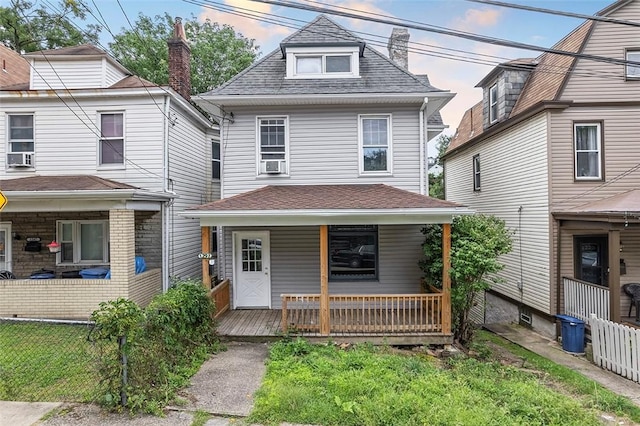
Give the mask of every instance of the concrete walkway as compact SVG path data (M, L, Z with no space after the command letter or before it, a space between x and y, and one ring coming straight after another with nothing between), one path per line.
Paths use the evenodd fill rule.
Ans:
M33 402L34 403L26 402L0 401L0 426L30 426L51 411L61 406L63 403Z
M203 364L199 371L191 378L191 385L179 395L189 402L183 409L190 411L202 410L215 415L248 417L253 405L253 395L260 386L266 370L265 362L268 355L268 348L267 343L228 342L226 351L216 354Z
M510 341L558 364L570 368L595 381L615 393L628 398L635 404L640 407L640 384L634 382L618 375L600 368L582 356L573 355L563 351L560 345L556 342L519 325L489 324L484 327L492 332L505 338Z

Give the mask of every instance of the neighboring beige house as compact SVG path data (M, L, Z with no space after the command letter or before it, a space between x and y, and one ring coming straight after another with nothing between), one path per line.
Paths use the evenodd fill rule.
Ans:
M465 204L480 212L500 216L514 232L512 252L502 258L507 267L500 275L504 280L485 293L485 322L518 321L551 335L556 333L554 313L566 313L584 319L591 313L617 322L628 320L630 299L621 292L621 284L640 281L640 145L637 140L640 133L640 67L623 61L640 61L640 28L612 23L587 21L556 44L553 49L598 57L602 60L547 53L535 59L520 59L499 65L477 85L483 90L483 100L466 112L446 154L444 163L446 199ZM640 20L640 1L616 1L598 15L636 22Z
M219 197L219 176L213 176L212 156L219 144L216 127L189 102L189 48L179 25L176 38L169 41L171 66L176 88L158 86L133 75L101 49L86 45L30 53L7 63L27 71L21 82L0 86L0 188L9 201L0 214L0 278L0 316L48 318L87 318L100 302L126 296L144 306L157 293L169 287L171 277L200 277L202 269L199 258L201 233L198 224L179 216L177 212ZM147 270L136 275L133 257L144 257ZM87 274L86 269L95 269L93 279L71 278ZM108 268L111 279L101 278ZM58 247L48 248L53 241Z
M396 63L326 17L321 16L283 41L279 48L217 89L197 96L200 107L226 116L221 129L223 153L222 199L185 212L185 216L199 219L201 226L220 226L220 275L231 282L231 315L246 313L248 318L238 318L233 333L248 333L257 323L266 323L282 313L280 332L295 330L323 335L339 335L343 333L394 338L404 341L451 343L449 289L430 295L422 293L419 261L422 257L420 227L428 223L450 223L454 215L469 213L467 209L453 203L427 197L425 144L444 129L439 111L455 94L433 87L425 76L416 76L407 70L408 31L394 31L389 46ZM272 336L278 329L264 327Z

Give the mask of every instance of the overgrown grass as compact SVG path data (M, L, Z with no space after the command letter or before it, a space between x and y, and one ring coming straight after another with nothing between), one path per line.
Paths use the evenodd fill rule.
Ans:
M366 345L343 351L332 345L311 345L303 340L275 343L271 349L266 376L256 396L255 407L248 421L271 424L290 422L329 425L542 425L599 425L598 414L600 406L583 399L576 399L546 385L535 372L465 357L457 357L443 363L427 356L415 354L399 354L387 348L376 348Z
M22 323L0 322L0 400L39 401L77 401L82 402L91 401L95 396L97 378L91 365L91 345L87 340L88 328L83 326L57 325L38 323Z
M571 369L555 363L506 340L494 334L484 331L480 331L476 339L477 345L484 345L488 342L498 345L523 359L523 367L531 368L548 374L547 378L563 385L567 391L580 400L585 407L591 407L601 411L609 412L628 417L635 422L640 422L640 408L626 398L608 390L596 382Z

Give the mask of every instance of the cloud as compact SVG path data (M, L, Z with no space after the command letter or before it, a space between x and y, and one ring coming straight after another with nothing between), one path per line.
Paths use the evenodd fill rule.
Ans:
M467 31L471 29L483 27L492 27L497 25L502 15L501 11L497 9L467 9L464 14L464 16L455 18L453 22L453 27L457 29L463 29Z
M262 14L269 13L273 13L273 7L269 4L253 2L248 0L224 0L225 5L234 9L238 14L224 12L203 7L202 11L199 16L200 20L210 19L212 21L232 26L238 32L248 38L255 39L260 46L267 45L273 40L279 41L294 31L293 29L270 23L262 22L259 18ZM259 15L254 18L238 15L244 14Z

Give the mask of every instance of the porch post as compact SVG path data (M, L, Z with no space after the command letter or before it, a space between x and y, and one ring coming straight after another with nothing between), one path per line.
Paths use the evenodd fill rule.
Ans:
M329 300L328 277L328 225L320 225L320 269L321 273L320 280L320 334L325 336L329 335L330 329Z
M443 226L442 244L443 266L443 272L442 283L443 299L442 320L442 330L444 334L451 334L451 286L450 269L451 261L450 257L451 245L451 224L446 222Z
M211 229L207 226L203 226L201 229L201 253L209 253L211 248ZM208 291L211 287L211 279L209 271L209 259L204 258L202 261L202 277L203 285Z
M608 280L609 292L610 316L609 320L615 322L621 322L620 307L620 265L619 261L620 257L620 230L608 230L608 253L609 273Z
M111 278L110 284L116 286L121 290L119 293L123 297L130 297L129 291L134 286L135 268L135 210L114 209L109 211L110 262Z

